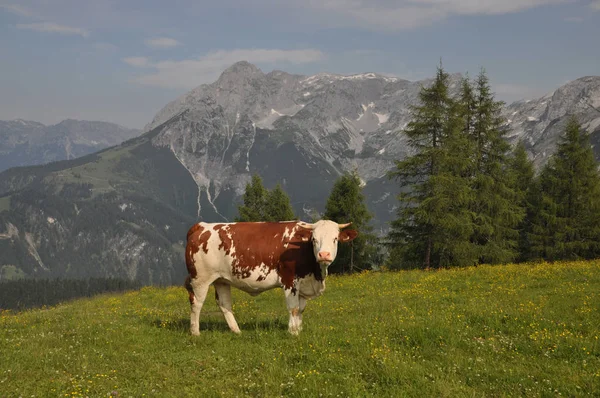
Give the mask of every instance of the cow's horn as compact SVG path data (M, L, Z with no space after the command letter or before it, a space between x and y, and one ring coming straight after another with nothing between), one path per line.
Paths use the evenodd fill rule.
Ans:
M342 229L351 225L353 223L351 222L344 224L338 224L339 228Z
M298 224L301 228L310 229L310 230L314 229L314 224L307 223L302 221L298 222Z

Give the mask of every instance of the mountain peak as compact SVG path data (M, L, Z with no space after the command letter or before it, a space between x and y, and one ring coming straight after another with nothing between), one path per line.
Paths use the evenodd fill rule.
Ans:
M240 61L235 63L223 71L219 80L223 79L225 77L233 75L242 75L246 76L257 75L263 75L263 72L259 68L252 64L246 61Z

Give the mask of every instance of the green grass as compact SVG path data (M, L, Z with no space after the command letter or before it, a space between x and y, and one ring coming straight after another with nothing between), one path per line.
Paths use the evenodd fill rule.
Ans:
M270 291L254 298L234 290L234 310L243 334L231 334L214 302L212 288L201 318L201 337L188 336L188 297L183 287L159 288L148 287L135 292L84 299L45 309L16 314L0 313L0 397L88 396L93 397L192 396L201 397L284 396L299 397L338 396L409 397L600 396L600 261L470 268L435 272L374 272L346 277L330 277L324 295L308 303L304 318L304 330L297 338L287 334L287 317L282 291Z

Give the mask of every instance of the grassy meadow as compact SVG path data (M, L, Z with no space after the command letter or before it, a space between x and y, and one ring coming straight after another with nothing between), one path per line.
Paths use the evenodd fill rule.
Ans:
M287 333L287 315L282 290L270 291L254 298L234 289L234 312L242 330L241 336L231 333L215 303L212 287L201 317L201 337L188 335L189 305L184 287L157 288L149 287L123 294L110 294L20 313L0 312L0 397L151 397L245 397L493 397L516 396L547 397L600 396L600 261L545 264L526 264L433 271L369 272L350 276L328 277L325 295L309 302L304 315L304 329L297 338Z

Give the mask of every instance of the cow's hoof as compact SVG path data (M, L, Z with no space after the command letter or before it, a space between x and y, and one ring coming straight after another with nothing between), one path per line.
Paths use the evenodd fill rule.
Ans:
M289 333L295 336L298 336L300 331L297 329L289 329Z

